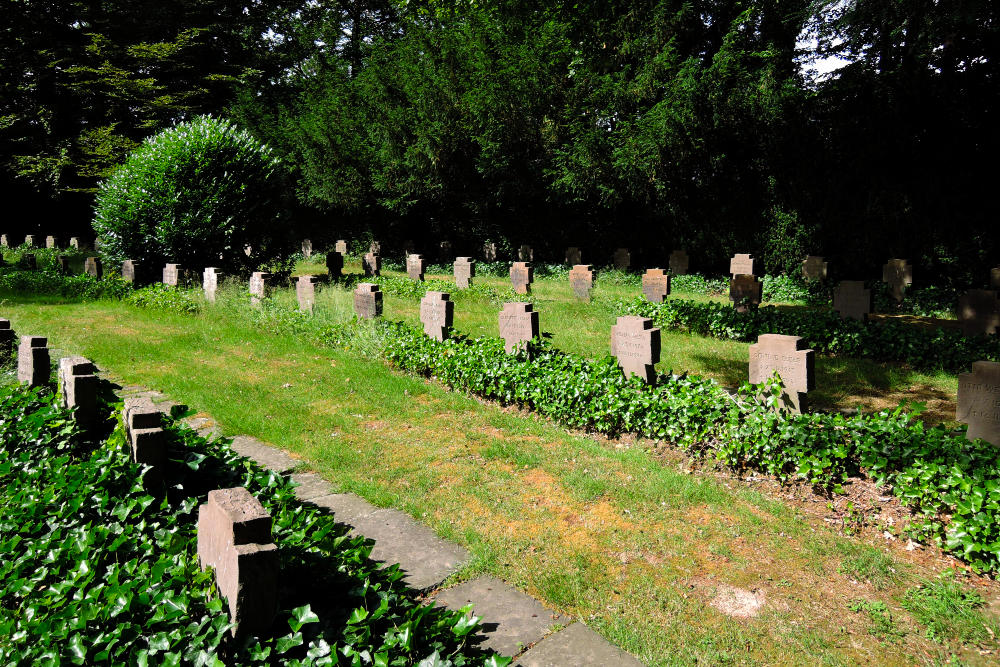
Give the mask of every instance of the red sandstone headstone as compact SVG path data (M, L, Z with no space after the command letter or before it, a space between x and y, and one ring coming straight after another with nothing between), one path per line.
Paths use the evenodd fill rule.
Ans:
M206 300L211 303L215 303L219 280L222 275L221 271L215 267L206 267L203 272L203 289Z
M628 270L631 264L631 259L630 254L627 248L617 248L613 255L613 264L616 269L623 271Z
M669 268L672 275L683 275L687 274L689 267L689 258L687 254L684 250L673 250L669 257Z
M666 297L670 294L670 275L664 270L657 268L647 269L642 278L642 291L646 299L654 303L662 303Z
M95 372L94 365L86 358L78 356L60 358L58 374L61 402L63 406L75 410L73 414L75 421L84 429L95 426L99 418L98 401L99 380Z
M905 259L890 259L883 267L883 274L882 281L888 284L891 293L896 302L899 303L903 302L906 287L912 284L913 280L912 275L912 268Z
M366 277L377 277L380 275L381 267L381 257L376 253L369 251L363 258L363 268Z
M423 325L424 334L441 342L447 337L448 331L453 325L454 303L450 301L450 294L437 291L428 291L420 302L420 319Z
M407 273L410 279L416 281L424 281L425 265L425 261L421 254L407 254L406 265Z
M508 354L512 353L519 347L526 347L526 343L539 336L539 314L533 311L533 304L521 302L507 302L499 314L499 330L501 338L505 340L505 349Z
M815 357L813 349L804 349L804 343L800 337L774 334L760 335L757 342L749 347L749 381L754 384L763 383L776 371L781 379L785 390L783 397L790 405L793 412L800 413L807 409L807 392L815 388Z
M746 312L751 309L759 306L761 302L762 285L759 279L752 275L744 274L738 274L731 280L730 291L730 299L737 312Z
M592 265L586 264L576 264L569 273L569 277L571 288L576 298L586 301L590 301L593 284L593 276Z
M516 294L526 295L530 293L530 286L533 281L533 269L530 263L522 261L513 263L510 270L510 279L513 288Z
M344 256L339 252L336 251L327 253L326 258L326 264L328 275L331 280L338 279L342 276L344 264Z
M178 286L180 271L180 265L168 263L164 267L162 275L162 282L167 285L175 287Z
M827 278L828 264L822 256L815 256L809 255L801 264L803 279L810 281L815 280L821 280Z
M611 354L617 358L619 365L626 375L637 375L649 384L655 380L655 365L660 359L660 328L654 328L652 319L635 316L619 316L611 331Z
M751 254L735 254L730 263L730 274L734 277L741 275L756 275L756 261Z
M467 289L472 286L472 281L475 275L475 260L469 257L457 257L454 263L454 275L457 287L460 289Z
M383 303L383 296L378 285L370 283L359 283L354 292L354 309L357 315L363 319L373 319L382 315Z
M973 363L971 373L960 374L958 378L957 409L957 420L968 424L967 439L972 440L979 438L1000 447L1000 363L987 361L978 361Z
M570 247L566 249L565 258L566 264L573 266L582 264L582 254L579 247Z
M957 317L965 335L971 337L1000 334L1000 303L997 291L987 290L970 290L960 297L957 310Z
M26 384L30 387L44 386L48 383L50 375L50 358L47 346L47 338L27 335L22 335L18 350L18 359L17 378L19 383Z
M133 461L148 466L153 470L146 477L156 478L160 476L160 472L167 461L167 435L163 428L162 414L148 398L137 397L125 399L122 413L126 437L129 443Z
M296 294L299 307L299 310L303 312L312 313L315 301L315 277L310 275L298 276L296 287Z
M839 314L842 319L853 319L864 322L872 309L872 300L871 291L866 289L863 281L841 281L833 292L833 309Z

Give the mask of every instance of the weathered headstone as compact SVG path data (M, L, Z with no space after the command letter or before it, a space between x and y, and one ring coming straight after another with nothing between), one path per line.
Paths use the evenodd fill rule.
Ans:
M646 299L654 303L662 303L666 297L670 294L670 289L671 277L668 272L658 268L647 269L642 278L642 292Z
M675 250L671 252L668 260L669 268L672 275L683 275L687 274L689 267L689 258L685 250Z
M381 245L379 241L373 240L370 244L368 251L368 253L372 254L377 256L381 254Z
M103 266L101 258L92 256L85 259L84 270L86 274L99 279L103 276Z
M81 356L60 358L58 374L61 404L67 408L75 408L74 419L82 428L89 428L95 426L99 418L98 401L99 380L96 374L94 365L87 359Z
M382 315L383 301L383 296L378 285L370 283L359 283L354 292L354 309L357 315L363 319L373 319Z
M24 244L29 247L35 247L36 244L34 235L26 235L25 239Z
M306 239L302 241L301 246L302 253L305 258L310 258L313 250L312 243L310 239Z
M1000 267L991 269L990 282L990 288L996 290L1000 290Z
M762 297L762 285L759 279L755 276L747 274L739 274L731 279L730 290L730 299L734 306L737 312L745 312L760 305Z
M964 334L970 337L1000 334L1000 302L997 291L989 290L970 290L960 297L957 310L957 316Z
M736 254L731 258L730 265L730 274L734 277L740 275L756 275L756 261L751 254Z
M450 294L437 291L428 291L420 303L420 319L423 325L424 334L442 342L447 336L447 330L453 326L454 308L454 303L450 301Z
M270 289L269 280L270 274L266 272L253 272L249 281L249 289L252 304L259 304L261 300L270 296Z
M653 327L652 319L635 316L619 316L611 331L611 354L618 359L618 364L626 375L637 375L649 384L655 380L655 365L660 359L660 329Z
M593 276L592 265L588 264L578 264L573 266L569 273L569 277L571 288L576 298L586 301L590 301L593 284Z
M58 273L65 275L69 275L71 272L70 258L66 255L58 255L56 259Z
M21 257L21 265L27 270L32 270L32 271L37 269L37 262L35 254L31 253L23 253Z
M530 286L533 281L533 269L530 263L522 261L513 263L510 270L510 279L515 293L525 295L530 294Z
M506 353L513 353L518 347L539 336L539 313L533 311L533 304L524 302L507 302L499 314L499 327L500 337L504 339Z
M809 281L816 280L824 280L827 276L828 262L826 262L822 256L815 256L809 255L801 264L802 274L804 279Z
M133 461L153 468L146 476L156 479L167 460L167 434L163 428L162 414L147 397L132 397L125 400L122 413L126 437L129 443Z
M250 244L246 245L243 248L245 256L249 257L251 256L253 252L253 248Z
M363 266L365 277L375 277L380 276L381 266L381 258L377 253L369 252L363 258Z
M179 264L169 263L165 265L162 274L162 282L167 285L177 287L179 282L180 272L181 268Z
M518 251L518 260L521 262L533 262L533 247L526 245L521 245Z
M424 279L425 261L422 255L416 254L408 254L406 261L406 265L407 273L410 279L416 281L423 281Z
M326 265L329 278L332 280L338 279L342 276L344 263L344 256L340 253L336 251L327 253L326 258Z
M210 303L215 303L219 280L223 273L217 267L206 267L203 271L202 281L203 283L203 290L206 300Z
M0 235L0 247L9 247L9 243L7 234L4 234Z
M972 440L980 438L1000 447L1000 363L988 361L978 361L973 363L971 373L959 374L958 379L957 408L957 420L968 424L967 439Z
M629 269L631 262L631 258L628 249L624 248L617 248L613 255L613 264L616 269L624 271Z
M807 392L815 388L815 357L813 349L804 349L804 343L801 337L775 334L764 334L758 337L758 341L749 347L749 381L754 384L763 383L777 370L784 386L783 399L790 403L792 412L801 413L807 409Z
M335 248L336 252L342 255L347 255L348 249L346 241L341 239L341 240L336 241Z
M298 276L296 287L296 294L299 307L299 310L303 312L312 313L315 301L315 277L310 275Z
M890 259L883 267L883 282L887 283L894 299L899 303L903 301L906 287L912 284L912 268L905 259Z
M58 248L58 241L57 237L53 236L47 236L45 242L45 247L48 249L53 249Z
M582 264L582 254L579 247L570 247L566 249L565 258L566 264L573 266Z
M209 491L207 502L199 507L197 529L197 552L202 570L213 568L219 593L228 603L234 635L246 635L266 630L270 627L277 609L277 586L279 571L278 550L271 537L271 518L259 501L242 487Z
M872 309L872 298L870 289L866 289L864 281L841 281L833 292L833 309L840 314L841 319L853 319L864 322Z
M87 249L87 243L79 237L71 237L69 240L69 246L75 249L82 250Z
M141 282L140 278L141 262L136 260L127 259L122 262L121 276L123 280L137 284Z
M4 318L0 318L0 359L5 360L10 359L13 354L13 344L15 337L15 333L11 326L10 321Z
M454 275L457 287L460 289L467 289L472 286L472 281L475 275L475 260L469 257L457 257L454 263Z
M37 336L23 335L20 339L18 354L17 378L20 383L26 384L30 387L43 386L48 383L50 375L50 358L47 346L47 338Z
M485 262L495 262L497 259L497 247L495 243L491 242L485 242L482 250L483 254L483 258Z

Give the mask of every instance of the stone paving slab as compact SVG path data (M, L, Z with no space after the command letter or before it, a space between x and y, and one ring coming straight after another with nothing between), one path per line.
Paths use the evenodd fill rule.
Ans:
M624 651L616 647L582 623L577 622L547 637L528 651L515 663L513 667L612 667L616 666L629 667L643 667L643 663Z
M291 480L298 485L295 489L295 495L300 500L305 501L324 496L331 495L333 490L330 484L320 476L314 473L300 473L291 475Z
M337 521L349 525L355 525L360 519L368 517L379 510L378 506L373 505L362 498L353 494L345 493L343 494L332 494L311 499L310 502L318 506L331 510L334 514Z
M253 460L263 467L280 473L287 472L299 464L297 460L277 448L247 436L237 436L233 438L232 447L236 452Z
M181 421L186 424L197 432L203 437L213 437L221 435L221 431L213 419L203 417L187 417Z
M572 619L545 608L540 602L495 578L484 576L445 590L438 594L435 602L456 611L470 603L474 604L473 613L481 619L481 634L485 637L484 646L506 656L515 656L531 645L539 641L557 625L572 624Z

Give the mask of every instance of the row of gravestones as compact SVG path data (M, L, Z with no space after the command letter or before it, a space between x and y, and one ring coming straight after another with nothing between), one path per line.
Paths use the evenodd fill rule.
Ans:
M228 603L234 635L268 629L277 610L278 552L271 536L271 518L259 501L242 487L209 491L206 503L199 507L197 530L197 552L202 570L213 567L219 593ZM168 438L163 426L161 414L148 398L130 398L125 401L122 416L132 461L149 466L144 479L155 484L161 480L167 459ZM83 430L95 427L100 417L98 396L99 382L94 364L83 356L60 358L58 372L61 405L73 410L73 417ZM21 335L17 353L17 380L30 387L43 386L49 383L50 357L46 337ZM0 318L0 353L7 359L12 354L15 335L8 320Z
M79 237L70 237L68 247L83 250L88 249L88 245L86 241ZM46 236L44 243L44 247L48 249L57 249L63 247L60 243L59 237L51 236ZM36 240L36 235L26 235L24 239L24 245L31 247L38 247L40 242ZM7 233L0 235L0 247L10 247L10 242Z

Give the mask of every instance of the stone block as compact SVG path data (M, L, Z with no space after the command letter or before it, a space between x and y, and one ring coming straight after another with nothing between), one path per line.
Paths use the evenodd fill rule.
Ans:
M296 283L296 293L299 309L302 312L312 313L315 301L315 277L310 275L305 276L299 276Z
M807 393L815 388L815 356L813 350L804 348L802 337L774 334L760 335L757 342L749 347L749 381L754 384L763 383L777 370L785 389L783 397L791 407L792 412L801 413L807 409Z
M9 243L7 234L4 234L0 235L0 247L9 247Z
M576 622L561 630L545 638L520 657L513 667L563 667L571 665L575 667L642 667L642 663L629 654L614 645L580 622Z
M416 281L424 281L425 265L425 261L422 255L418 254L408 254L406 258L406 267L407 273L410 279Z
M520 261L513 263L510 272L511 283L515 293L523 295L530 294L530 287L533 280L533 268L529 262Z
M670 289L671 277L668 272L658 268L647 269L642 278L642 292L646 299L654 303L662 303L670 293Z
M670 255L668 261L669 268L672 275L686 275L689 269L689 258L685 250L673 250Z
M60 392L60 399L63 406L71 409L75 408L74 419L83 428L92 428L99 420L98 403L99 379L96 374L96 370L92 362L82 356L62 357L59 361L58 375Z
M430 337L440 341L448 337L448 330L453 326L454 308L454 303L450 301L450 294L437 291L428 291L420 302L420 319L423 325L424 333Z
M960 374L958 378L957 407L957 420L968 425L967 438L973 440L980 438L996 446L1000 446L1000 363L988 361L978 361L973 363L971 373Z
M370 244L368 252L369 253L377 256L381 254L381 245L379 241L373 240Z
M177 287L179 283L181 265L173 263L169 263L165 265L162 274L162 282L167 285Z
M84 240L79 237L71 237L69 240L69 247L74 249L83 250L88 249L88 246L85 240Z
M141 283L140 274L142 263L136 260L127 259L122 262L121 275L122 279L137 285Z
M576 298L589 302L591 297L591 292L593 288L593 274L592 265L586 264L578 264L573 266L569 273L569 277L571 288Z
M737 312L746 312L751 309L756 308L760 305L762 298L762 282L755 276L747 274L740 274L735 276L731 279L730 290L730 299Z
M206 267L203 271L202 277L203 289L206 300L210 303L215 303L219 280L223 275L221 271L215 267Z
M55 249L59 247L58 238L54 236L47 236L45 242L45 247L48 249Z
M814 256L810 255L801 263L801 267L803 278L808 281L818 280L822 280L826 278L828 274L828 264L822 256Z
M36 246L36 241L34 235L25 235L24 245L32 248Z
M570 247L566 249L565 257L565 261L570 267L582 264L582 254L579 247Z
M532 303L516 302L507 302L499 314L499 327L500 337L504 339L506 353L512 353L519 347L525 347L527 342L539 336L539 312L534 312Z
M736 254L731 258L730 265L730 274L734 277L741 275L757 275L756 261L751 254Z
M839 314L842 319L854 319L860 321L866 321L872 309L872 300L871 291L866 289L863 281L841 281L833 292L833 309Z
M1000 334L1000 301L998 301L998 292L991 290L969 290L958 299L957 316L964 334L969 337L975 337Z
M313 250L312 243L310 239L304 239L301 244L301 250L304 257L307 258L311 257Z
M906 287L912 284L913 280L912 273L912 268L905 259L890 259L883 267L883 272L882 281L887 283L891 294L897 303L901 303L904 299Z
M93 256L85 258L84 271L86 274L99 279L103 276L103 265L101 259L98 257Z
M615 268L622 271L626 271L630 268L631 262L631 257L627 248L617 248L613 255L613 264Z
M354 309L359 318L366 319L373 319L382 315L383 305L383 296L378 285L370 283L359 283L354 292Z
M328 275L330 279L338 279L343 275L344 259L344 255L337 251L333 252L327 253L326 258L326 264Z
M655 379L655 364L660 360L660 329L653 327L652 319L635 316L619 316L611 331L611 354L617 358L619 365L627 376L636 375L651 384Z
M376 277L380 276L381 266L381 257L376 253L369 251L363 258L362 262L364 273L366 277Z
M167 434L162 427L163 415L148 398L140 397L126 398L123 408L123 419L126 436L130 446L133 461L151 467L152 471L146 475L152 478L158 477L167 460Z
M457 287L460 289L467 289L472 286L472 282L475 275L475 259L468 257L457 257L454 263L454 275Z
M348 251L347 244L345 240L341 239L336 241L335 246L335 252L342 255L347 255Z
M17 377L18 381L31 387L43 386L48 384L50 376L50 357L47 345L47 338L36 336L25 335L20 338L18 350L18 360Z
M271 287L269 283L270 274L266 272L253 272L249 281L249 292L251 296L251 303L255 305L260 303L261 300L270 296L271 291Z

